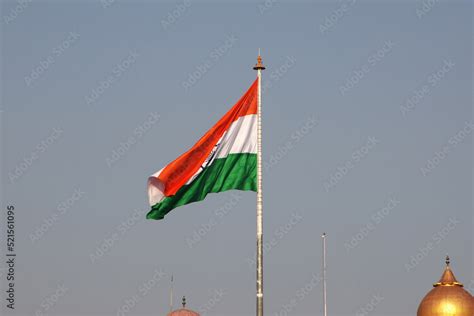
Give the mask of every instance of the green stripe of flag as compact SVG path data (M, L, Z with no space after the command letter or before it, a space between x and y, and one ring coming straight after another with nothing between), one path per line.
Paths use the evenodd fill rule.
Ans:
M208 193L216 193L234 189L248 191L257 191L256 173L257 169L257 154L243 153L245 154L230 154L225 158L217 159L209 166L205 169L188 185L183 186L174 196L167 197L159 203L155 204L147 215L147 219L154 219L156 220L163 219L165 215L173 209L180 206L194 202L201 201L206 197Z

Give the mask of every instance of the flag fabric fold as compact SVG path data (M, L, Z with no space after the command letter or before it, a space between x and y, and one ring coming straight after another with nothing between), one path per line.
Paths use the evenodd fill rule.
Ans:
M151 210L147 215L148 219L163 219L166 214L176 207L203 200L210 193L216 193L234 189L249 191L257 191L257 112L258 78L234 106L190 149L165 167L148 178L148 193Z

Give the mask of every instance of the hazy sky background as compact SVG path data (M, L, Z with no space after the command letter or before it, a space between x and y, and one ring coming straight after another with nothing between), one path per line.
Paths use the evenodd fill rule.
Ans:
M163 221L144 220L147 210L146 178L185 151L230 108L253 81L257 49L261 47L265 65L263 102L264 188L264 238L268 245L264 260L265 312L273 315L321 315L321 285L316 281L321 265L321 232L328 232L328 295L330 315L357 315L374 303L374 310L363 315L415 315L418 304L443 272L445 255L449 253L456 276L467 288L474 289L473 252L473 155L472 124L472 42L472 2L386 1L299 2L279 1L239 2L179 1L26 1L1 1L1 131L2 211L11 203L16 207L16 311L7 310L2 293L2 315L164 315L168 311L169 275L175 276L175 307L185 294L189 307L207 315L255 315L255 270L250 261L255 251L255 193L235 191L207 196L207 200L173 210ZM138 302L125 314L127 301L135 296ZM57 291L60 295L56 303L44 308ZM147 283L154 286L145 294L142 287ZM199 231L201 240L192 239ZM128 220L131 226L119 226Z

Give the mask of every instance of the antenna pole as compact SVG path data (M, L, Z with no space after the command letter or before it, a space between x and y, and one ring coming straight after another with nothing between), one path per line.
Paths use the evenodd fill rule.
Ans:
M327 301L326 282L326 240L327 236L326 233L323 233L322 237L323 249L323 262L322 266L323 274L323 308L324 316L327 316Z
M173 279L173 275L171 275L171 279L170 296L170 314L173 310L173 287L174 283Z

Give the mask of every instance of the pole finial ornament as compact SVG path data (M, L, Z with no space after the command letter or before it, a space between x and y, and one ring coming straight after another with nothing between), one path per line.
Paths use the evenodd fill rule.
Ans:
M184 295L182 299L182 305L184 309L186 305L186 299Z
M447 266L451 265L450 264L450 258L448 254L446 257L446 261L445 261Z
M257 58L257 62L255 66L252 68L255 70L262 70L266 69L262 62L262 58L260 54L259 54Z

